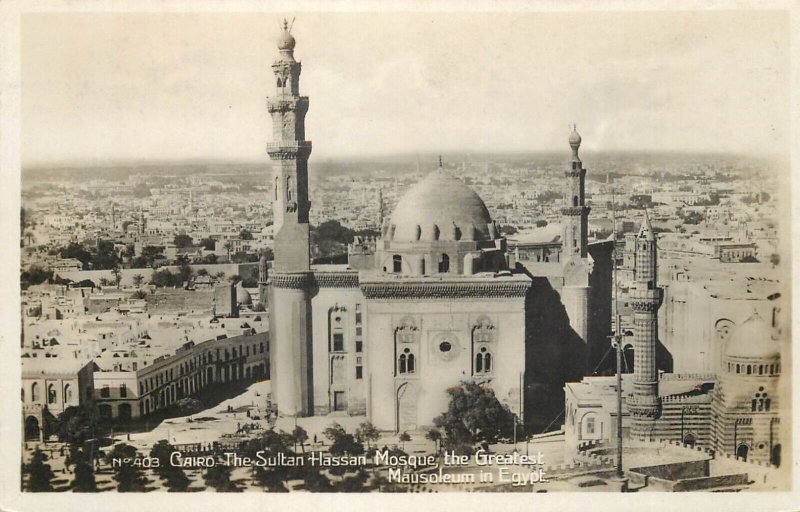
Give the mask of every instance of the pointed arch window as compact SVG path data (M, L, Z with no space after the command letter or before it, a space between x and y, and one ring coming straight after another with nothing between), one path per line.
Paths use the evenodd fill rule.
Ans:
M287 177L286 182L286 196L288 201L292 201L293 199L292 183L292 179L291 177Z

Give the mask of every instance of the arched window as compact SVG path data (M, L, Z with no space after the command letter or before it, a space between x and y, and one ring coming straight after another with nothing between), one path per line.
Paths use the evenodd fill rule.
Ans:
M407 369L408 373L414 373L415 371L415 357L413 353L409 354L408 353L407 365Z
M402 271L402 256L400 255L393 255L393 272L396 273L401 273Z
M279 178L277 177L275 178L274 193L275 197L274 198L276 201L278 198L279 180Z
M56 403L57 399L57 394L56 389L54 384L50 384L48 387L47 393L48 397L48 404L52 404Z
M21 400L24 404L25 398L25 393L24 388L21 388Z
M407 372L406 360L407 360L406 354L401 354L399 358L398 367L398 373L403 374Z
M292 179L291 177L287 177L286 182L286 196L288 201L292 201L293 199L292 186Z
M578 196L573 196L573 206L578 206Z
M446 254L442 254L439 263L439 269L438 269L440 273L445 273L449 272L449 266L450 260L448 255Z
M478 373L482 373L483 369L483 356L482 354L478 354L476 355L475 366L475 372Z
M39 400L39 396L38 383L34 382L31 386L31 403L35 403Z
M64 387L64 402L67 404L71 402L72 402L72 389L70 385L66 384Z
M492 357L490 353L486 353L484 356L484 369L486 373L491 372L492 368Z

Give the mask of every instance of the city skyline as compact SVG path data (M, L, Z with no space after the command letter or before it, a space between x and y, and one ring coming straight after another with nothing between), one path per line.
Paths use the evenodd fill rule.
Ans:
M407 153L531 153L556 151L562 146L568 123L576 122L585 137L586 151L722 152L785 155L788 144L788 23L780 13L739 11L735 12L598 13L450 14L299 14L293 30L299 39L297 57L308 66L301 92L312 97L307 138L314 141L315 160L376 157ZM280 19L279 13L239 14L80 14L25 14L22 23L22 162L25 166L136 161L191 160L266 161L264 146L271 138L264 99L275 88L269 76ZM402 36L405 46L391 42ZM48 38L31 38L46 31ZM495 119L505 120L499 131Z

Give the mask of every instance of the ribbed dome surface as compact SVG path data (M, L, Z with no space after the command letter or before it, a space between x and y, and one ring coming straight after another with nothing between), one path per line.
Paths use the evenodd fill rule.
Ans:
M410 189L399 201L392 215L387 235L389 239L399 241L430 240L472 240L481 241L494 239L489 230L489 225L492 221L484 202L471 188L440 167Z
M745 358L775 358L779 357L780 353L778 342L774 339L774 334L772 329L769 324L755 312L752 316L736 328L729 341L726 348L726 355L730 357Z

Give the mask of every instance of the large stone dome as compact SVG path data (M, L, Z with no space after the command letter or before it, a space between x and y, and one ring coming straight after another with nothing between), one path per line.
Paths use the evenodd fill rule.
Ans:
M497 238L489 213L483 201L474 190L440 167L410 189L406 193L398 202L387 228L386 238L395 241L438 240L450 241L457 240L483 241Z
M728 357L751 359L778 358L780 354L780 348L770 325L756 312L749 318L736 328L727 344L725 352Z

